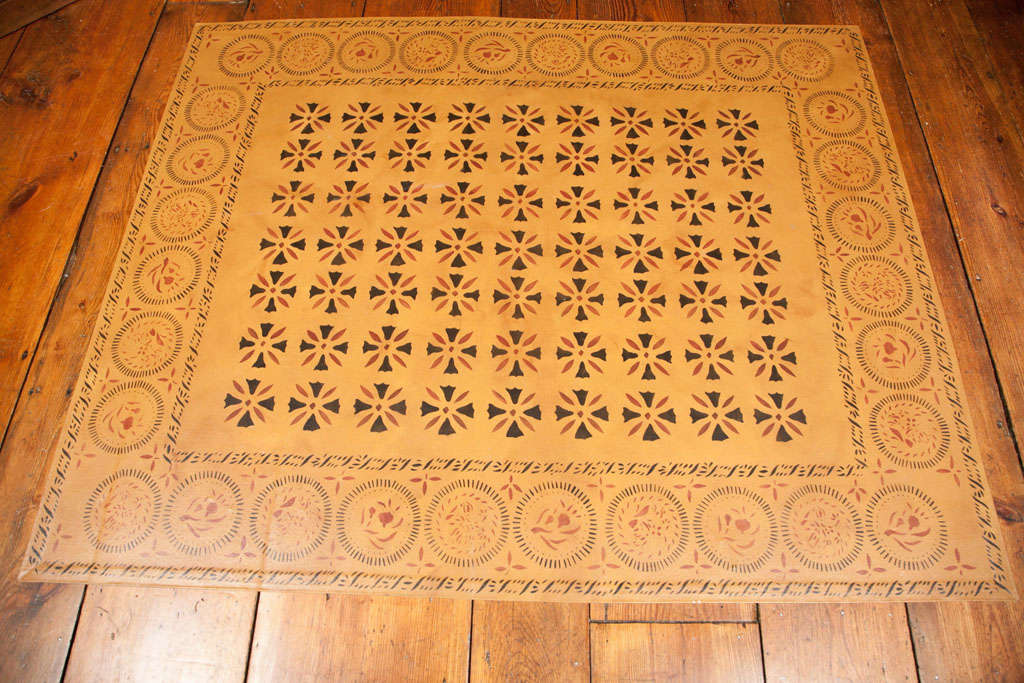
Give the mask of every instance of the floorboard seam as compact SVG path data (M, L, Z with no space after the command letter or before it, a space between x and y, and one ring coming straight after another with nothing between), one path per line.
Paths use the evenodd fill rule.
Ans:
M259 611L259 607L262 591L257 591L252 614L249 643L247 650L243 674L243 683L247 682L249 679L250 666L252 658L257 619Z
M84 607L86 591L87 586L83 585L81 591L77 610L74 623L69 640L67 650L61 670L60 681L63 683L66 679L69 664L72 651L74 645L78 627Z

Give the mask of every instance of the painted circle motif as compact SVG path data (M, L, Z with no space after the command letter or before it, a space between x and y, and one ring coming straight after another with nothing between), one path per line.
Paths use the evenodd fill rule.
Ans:
M134 549L155 530L157 511L160 507L160 494L156 483L148 473L134 469L117 471L105 478L91 493L85 505L83 518L86 535L97 550L109 553L122 553Z
M871 199L859 197L848 197L832 203L825 212L825 225L831 235L844 246L861 252L879 252L890 244L894 237L896 229L895 223L889 211L879 203Z
M768 75L772 67L772 57L769 52L760 42L748 39L740 38L723 41L719 44L716 51L717 62L724 72L733 78L743 81L756 81Z
M866 120L866 112L864 106L849 94L833 90L825 90L814 93L804 101L804 114L809 124L818 132L834 137L849 137L859 134L864 128Z
M895 566L908 571L926 569L936 563L946 550L948 542L947 523L932 499L916 487L900 484L891 484L880 489L872 496L867 507L868 536L875 550L887 561Z
M424 74L431 73L436 73L445 69L453 63L457 50L457 44L454 38L444 33L437 31L423 31L412 35L403 42L399 49L399 58L403 65L411 71Z
M594 547L596 539L596 515L590 499L578 488L572 484L557 482L547 482L528 490L519 501L516 507L513 523L513 536L520 549L531 559L548 570L573 566Z
M201 90L192 97L186 105L184 112L186 121L194 128L201 131L213 131L229 125L238 119L241 115L245 105L245 98L240 89L232 86L211 86Z
M155 389L145 382L135 381L120 384L106 393L99 399L89 415L87 426L90 436L97 446L107 453L122 454L145 444L153 438L162 424L164 417L164 401Z
M253 539L260 549L272 560L288 562L307 556L326 539L330 520L330 503L327 493L319 482L302 475L293 475L275 480L260 492L254 502L250 517L250 531Z
M782 528L785 545L801 564L816 571L827 572L839 571L849 566L860 552L863 544L860 519L855 509L834 489L820 484L809 484L795 491L786 502L782 511Z
M477 72L490 75L496 75L506 73L517 67L523 56L523 51L519 41L502 32L484 32L475 34L467 40L464 49L466 63Z
M168 537L179 551L192 555L198 555L215 551L227 544L237 533L241 525L243 510L243 500L240 488L232 478L221 472L210 471L192 474L179 484L169 498L164 514L164 528Z
M912 297L912 288L910 278L899 265L890 259L876 256L862 256L849 260L840 273L840 286L845 298L861 311L876 316L897 316L909 307Z
M183 340L182 326L173 316L165 312L149 312L137 315L122 324L112 339L111 354L114 365L126 376L134 378L144 377L163 371L172 364L182 348Z
M707 67L709 59L708 49L691 39L680 37L665 37L655 43L651 49L651 56L654 67L667 76L679 78L691 78L703 72Z
M632 38L610 35L597 38L590 44L589 57L595 68L607 75L619 77L635 74L643 68L647 60L647 55L639 42Z
M726 486L710 493L699 503L695 511L694 532L698 547L717 566L735 572L750 572L761 568L774 551L778 541L774 513L763 498L751 492L736 486Z
M459 480L449 484L436 494L430 504L426 516L426 538L433 551L446 563L461 567L472 567L485 563L494 557L507 541L508 515L505 504L491 487L476 480Z
M667 567L680 557L687 539L686 513L678 498L662 487L649 484L640 484L623 489L609 504L606 530L610 550L625 564L633 569L641 571L655 571Z
M284 41L279 50L278 61L283 71L289 74L298 76L307 75L315 73L327 65L335 48L330 40L322 34L311 32L304 32L295 35Z
M782 42L777 51L777 58L780 68L789 75L804 81L819 81L829 76L834 68L834 59L830 51L819 42L808 39L792 39Z
M395 55L396 49L394 41L383 33L375 31L363 31L348 36L341 44L338 49L338 61L344 68L357 73L367 73L379 70L391 62Z
M163 247L148 254L137 267L133 283L136 295L146 304L159 305L179 300L188 294L198 283L201 268L198 255L191 249L184 247Z
M539 35L528 44L526 52L526 60L534 70L544 75L556 77L568 75L579 69L583 62L584 56L583 48L580 42L570 35L564 34L548 33Z
M420 510L415 498L408 488L392 480L376 479L362 483L346 495L339 506L337 517L339 538L342 547L348 555L367 565L378 566L394 563L408 552L419 536L420 522Z
M856 355L865 373L880 385L893 389L905 389L919 384L926 376L930 369L931 361L931 352L923 336L908 325L900 322L875 321L865 326L858 335L855 346Z
M840 140L835 140L824 144L815 151L814 164L817 172L824 182L840 190L853 191L862 191L868 189L880 179L881 167L871 152L865 147L859 144Z
M223 139L214 135L200 135L180 143L168 156L166 169L169 177L176 183L183 185L194 185L203 183L215 177L226 167L229 156L228 146Z
M269 40L259 35L243 35L227 43L222 49L218 58L218 68L227 75L235 77L251 75L263 69L269 62L273 53L273 47Z
M211 194L202 190L182 189L167 195L159 200L153 213L152 228L157 237L166 242L182 242L190 240L209 227L215 218L216 204Z
M869 428L873 442L888 459L902 467L923 469L935 466L946 457L951 437L948 425L936 408L919 397L909 394L893 394L885 397L874 406L870 415Z

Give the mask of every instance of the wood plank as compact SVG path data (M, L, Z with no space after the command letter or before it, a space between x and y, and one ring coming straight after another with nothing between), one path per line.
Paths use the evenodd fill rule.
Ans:
M153 138L193 22L231 18L224 10L201 8L169 10L157 31L108 156L62 284L23 388L15 384L8 393L23 389L0 454L0 519L4 519L0 544L0 625L6 657L0 658L0 680L51 680L61 675L84 590L78 585L18 584L16 575L39 500L39 490L84 353L84 342L90 334L148 154L149 141ZM32 136L35 123L26 118L19 120L23 136ZM68 31L63 40L80 47L86 39ZM53 107L73 106L84 94L68 102L62 95ZM73 22L95 32L98 27L78 16ZM111 97L110 105L117 108L114 119L121 115L121 99ZM20 46L46 43L26 35ZM114 60L106 50L97 50L97 59ZM46 120L59 120L59 111L45 114ZM70 207L73 203L74 187L66 187ZM98 68L90 63L80 70L85 74ZM130 50L116 60L130 60ZM82 65L76 56L71 63Z
M763 680L760 643L757 626L752 624L620 624L594 623L591 628L593 681L699 681L703 682L726 681L732 683Z
M6 36L29 24L66 6L75 0L0 0L0 36Z
M503 0L500 7L502 17L512 18L559 19L577 19L577 0Z
M254 683L265 681L380 680L406 680L453 681L466 680L468 673L471 602L456 600L331 595L327 594L264 592L261 597L253 638L248 680Z
M685 0L683 4L689 21L698 22L733 23L781 23L782 19L779 2L772 0L754 0L743 2L722 2L718 0Z
M585 681L590 678L589 636L589 610L586 604L474 601L473 612L471 680L484 682L491 681L540 680Z
M364 9L364 16L393 17L422 16L500 16L500 0L367 0Z
M262 20L292 18L299 19L340 17L354 17L361 16L364 0L304 0L300 2L293 0L249 0L245 18L249 20Z
M0 37L0 73L2 73L23 33L23 31L19 30Z
M911 625L917 657L917 673L920 681L1024 681L1024 656L1020 652L1024 631L1019 604L1014 607L998 604L983 604L967 605L947 603L911 604Z
M248 591L222 591L144 587L138 588L93 586L88 589L64 679L71 683L79 681L145 681L153 683L189 680L216 681L239 681L244 679L255 605L255 593Z
M903 681L916 680L914 655L909 638L905 605L897 603L843 605L809 604L763 605L760 613L762 645L766 681L838 680Z
M757 623L757 605L746 603L663 603L647 604L619 603L594 606L604 609L597 611L592 610L592 619L600 621L619 622L710 623L718 622Z
M1017 0L967 0L967 9L980 34L988 56L995 68L985 73L986 79L1000 88L1002 95L1000 102L1006 109L1007 116L1011 118L1020 136L1024 135L1024 43L1021 39L1021 30L1024 25L1024 4Z

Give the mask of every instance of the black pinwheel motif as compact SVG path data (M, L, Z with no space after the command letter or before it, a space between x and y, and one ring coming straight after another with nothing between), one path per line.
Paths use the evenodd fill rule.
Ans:
M666 162L673 175L683 174L684 178L693 179L706 174L711 163L703 148L696 148L688 143L671 148L666 155Z
M740 271L745 273L749 270L756 276L761 277L777 269L781 256L771 240L764 239L754 236L743 238L736 238L736 247L733 251L734 260L740 263Z
M515 173L519 175L526 175L538 171L544 159L544 155L539 144L532 144L523 140L517 140L506 144L499 157L505 171Z
M674 425L676 421L675 411L669 403L669 396L657 396L654 392L646 391L625 394L626 403L622 411L623 420L629 427L628 436L638 435L645 441L654 441L670 434L670 425Z
M364 242L358 229L352 229L347 226L338 226L333 228L329 227L324 228L323 235L317 240L317 248L320 262L329 261L330 265L337 266L353 261L364 248Z
M646 110L632 106L614 107L609 120L615 135L624 135L627 139L632 139L649 134L653 126L653 119Z
M727 296L723 294L721 284L711 284L706 281L696 281L691 284L681 284L682 291L679 298L680 305L687 318L699 317L701 323L711 323L724 317L727 300Z
M497 334L491 349L491 358L497 360L495 368L498 373L508 371L509 377L519 377L524 376L524 368L531 372L537 372L536 362L540 360L542 352L540 346L536 344L538 334L526 334L520 330L512 330L505 334Z
M333 151L333 159L335 163L335 168L343 171L354 172L367 169L376 156L373 141L360 138L353 138L347 141L343 140L338 143L338 147Z
M244 428L253 426L257 422L266 422L267 414L273 411L275 406L275 399L272 393L272 385L262 383L261 379L246 379L241 381L237 380L232 381L233 390L225 394L224 407L227 412L226 420Z
M639 322L651 322L652 315L659 317L663 314L666 303L666 297L662 290L661 283L652 284L644 280L634 280L630 282L622 282L617 304L626 317L636 317Z
M575 378L590 378L592 372L599 374L603 373L605 363L607 359L607 349L602 343L600 335L594 335L584 331L575 331L570 335L561 337L556 349L556 357L561 363L560 371L567 374L574 371Z
M599 123L599 118L594 109L580 105L560 106L556 119L556 123L559 127L559 132L563 135L568 135L572 137L583 137L593 134Z
M536 403L534 394L525 394L521 388L506 388L503 393L496 391L492 391L495 401L488 405L488 417L493 423L492 431L497 432L505 429L505 435L510 438L518 438L524 435L524 428L530 431L535 429L534 422L541 419L541 407Z
M414 213L422 213L424 207L427 203L427 195L422 184L414 184L409 180L404 180L395 185L390 185L387 191L383 193L382 198L386 213L395 214L399 217L409 217ZM441 200L444 201L444 195Z
M330 325L323 325L307 330L301 339L299 345L299 350L302 355L302 367L310 367L316 371L326 371L333 367L340 367L344 356L348 351L349 344L344 338L346 329L336 329Z
M357 287L351 283L356 276L352 275L345 276L342 272L330 271L326 275L320 274L315 275L315 283L310 286L309 293L309 298L314 309L321 310L329 314L337 313L341 309L347 309L356 295Z
M758 123L749 112L743 112L738 109L720 110L716 118L716 126L723 138L738 141L745 141L755 135L759 129Z
M297 105L295 110L289 114L290 130L304 135L308 135L320 130L331 121L331 115L327 106L316 103L305 103Z
M689 271L697 275L704 275L718 268L722 260L722 253L715 240L698 234L677 237L677 245L674 250L674 254L681 270Z
M386 262L391 266L395 267L405 265L416 260L417 256L423 249L423 243L418 230L411 229L405 226L396 226L392 228L382 228L380 236L376 241L375 246L378 263Z
M622 359L627 366L627 374L633 375L639 372L642 380L653 380L660 376L667 376L672 359L672 352L665 338L646 333L642 333L633 338L626 338L621 353Z
M754 367L754 377L760 377L767 373L769 381L777 382L783 380L784 376L795 377L794 369L797 363L796 353L790 349L791 341L786 338L780 338L770 335L765 335L758 339L751 340L747 354L748 362Z
M641 147L636 143L626 143L628 144L615 146L611 155L611 161L617 173L625 174L633 178L648 174L653 170L654 156L648 147Z
M579 141L572 141L568 143L561 143L556 151L555 160L559 165L559 172L564 173L571 171L574 176L582 176L595 171L599 160L599 155L595 153L596 145L586 143Z
M556 257L560 259L558 266L563 269L570 268L574 272L582 273L592 268L597 268L599 264L598 259L603 258L603 248L595 235L587 235L581 232L568 232L558 234L554 251Z
M448 115L448 121L451 131L464 135L473 135L480 132L486 124L490 123L490 115L485 106L470 102L454 104Z
M559 309L560 313L563 317L573 316L577 321L584 321L599 313L600 308L604 303L604 294L598 291L600 287L600 280L589 281L585 278L573 278L559 283L559 288L555 295L555 302Z
M435 311L440 311L447 308L449 316L460 316L465 312L473 312L479 303L480 291L477 285L477 278L468 276L462 273L450 273L445 276L436 276L436 283L431 290L430 297L435 306Z
M592 189L585 189L581 186L573 186L566 190L560 190L555 199L555 207L561 210L560 219L564 221L571 218L573 223L585 223L596 219L601 206L601 202L596 190Z
M507 133L521 137L538 133L545 122L545 118L538 107L522 104L518 105L508 105L502 115L502 123Z
M683 140L691 140L704 134L706 130L706 122L697 112L684 108L670 108L665 111L663 119L663 125L668 135Z
M392 388L386 383L376 383L371 386L360 386L361 397L357 397L354 401L354 414L359 417L356 425L361 428L369 423L369 431L378 433L386 431L390 428L400 426L400 416L405 416L407 409L401 388Z
M435 369L443 366L443 374L458 374L460 370L472 370L472 362L477 357L477 347L472 341L473 331L462 332L457 328L446 328L443 333L432 333L431 337L426 346L427 355L431 362L430 368Z
M727 210L733 217L733 224L742 224L748 227L759 227L770 220L772 213L771 204L765 201L765 195L761 193L755 194L749 190L744 190L729 196L727 204Z
M253 307L258 308L262 306L265 312L274 312L281 308L287 308L296 294L297 288L293 283L295 278L294 274L285 275L283 271L272 270L266 273L257 273L256 282L250 286L249 294Z
M393 117L396 128L403 134L416 135L429 130L432 124L436 122L436 115L431 105L418 102L411 102L407 104L399 103Z
M323 156L320 142L305 138L301 138L296 141L287 141L285 147L280 153L280 160L284 169L296 172L303 172L308 169L313 169Z
M575 389L568 393L559 392L559 401L554 410L556 419L562 426L559 433L564 434L572 432L574 439L590 439L594 432L603 434L603 423L609 422L609 412L602 396L582 389Z
M322 382L309 382L307 386L296 384L294 393L289 399L288 410L292 417L290 424L294 426L301 423L304 431L318 431L322 425L331 425L331 415L337 415L340 410L340 401L336 394L336 388L332 387L326 388Z
M392 168L406 173L424 169L431 156L429 140L420 140L416 138L400 138L393 141L388 151L387 156Z
M480 185L472 186L467 182L460 181L453 185L446 185L440 195L440 202L444 208L443 212L446 216L454 213L455 218L464 219L480 214L485 203L485 197L482 193Z
M781 285L771 286L766 282L756 281L753 286L746 284L742 285L742 293L740 297L741 308L747 312L749 321L761 316L761 322L766 325L774 324L778 320L784 320L788 306L788 301L786 297L780 295Z
M752 413L756 424L762 427L761 437L766 437L774 434L774 439L778 442L787 442L792 440L794 436L803 436L802 428L807 422L805 412L798 407L796 398L786 399L782 393L770 393L767 397L755 396L758 405Z
M447 264L454 268L462 268L475 261L484 252L483 244L479 237L479 233L475 231L470 231L462 227L455 227L450 229L440 229L440 239L435 240L435 251L441 264Z
M531 315L535 314L542 297L537 280L528 280L520 275L509 278L498 279L497 286L493 291L493 301L497 305L499 314L503 315L511 310L513 319L523 319L527 314Z
M691 226L701 226L712 219L715 211L715 203L709 199L710 193L706 191L700 192L695 189L684 189L682 193L675 193L670 204L671 209L677 214L677 222L683 222Z
M688 341L684 353L685 360L692 368L693 376L703 375L704 379L711 380L718 380L724 375L733 375L732 366L734 362L734 351L729 347L727 338L705 333Z
M689 416L693 425L697 426L697 436L708 434L713 441L723 441L739 433L738 425L743 422L742 410L736 405L735 396L722 396L721 392L713 391L701 395L693 394L692 399L694 404L690 409Z
M539 215L539 211L543 206L543 200L538 189L521 184L516 184L511 187L503 188L498 196L497 203L501 210L501 217L506 219L510 217L513 221L520 222L526 221L530 218L535 218Z
M366 358L365 367L377 366L377 372L392 372L395 364L402 368L406 367L406 358L411 355L412 345L408 340L409 330L397 330L394 326L386 325L381 328L380 332L373 330L367 331L368 338L363 342L362 350Z
M379 124L383 122L383 114L380 106L366 102L350 103L341 115L341 121L342 129L352 134L361 135L376 129Z
M656 237L645 235L641 233L631 233L627 235L621 235L614 251L616 257L619 261L621 269L631 269L633 273L646 273L659 267L664 255Z
M410 309L418 294L418 288L413 286L415 275L404 275L399 272L390 272L385 275L380 273L375 276L375 284L369 288L369 298L373 305L374 310L384 309L388 315L398 315L401 309Z
M619 212L619 220L629 220L633 224L642 224L655 219L659 207L657 200L653 198L654 190L648 190L644 191L636 187L617 192L612 207Z
M331 190L326 197L328 213L337 213L343 217L352 217L356 212L363 213L370 201L370 194L367 183L359 184L354 180L346 180L340 185L332 185Z
M535 233L522 230L512 230L499 233L495 245L495 253L500 259L498 264L502 267L509 267L513 270L525 270L529 267L536 265L537 259L543 255L543 248L539 236Z
M306 242L301 229L295 230L293 226L283 225L275 227L269 227L264 237L260 239L259 247L264 259L268 260L275 265L282 265L297 259L306 247Z
M444 159L448 164L448 170L457 170L462 173L469 173L481 170L488 156L484 143L469 139L464 139L450 141L444 153Z
M312 183L303 183L298 180L293 180L284 185L279 185L271 195L272 213L282 213L287 217L294 217L300 213L308 213L315 198L315 194Z
M469 420L473 419L475 412L472 402L466 400L470 392L466 391L457 392L454 386L442 386L436 391L430 387L424 388L430 400L422 400L420 409L422 417L426 418L425 428L430 430L437 426L437 434L444 436L449 436L455 434L457 430L465 429Z
M761 175L764 170L765 162L758 149L742 145L726 148L721 159L722 166L727 169L727 174L731 176L738 174L742 179L749 180Z
M248 327L239 342L240 358L241 363L250 363L255 368L264 368L268 364L275 365L280 362L280 355L287 350L287 341L284 337L286 331L285 327L266 322L260 324L256 327Z

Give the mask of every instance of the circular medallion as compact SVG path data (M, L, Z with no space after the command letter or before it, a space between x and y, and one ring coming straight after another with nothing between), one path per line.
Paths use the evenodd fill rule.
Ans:
M707 67L709 60L708 50L697 42L688 38L678 37L665 37L656 42L651 49L652 63L657 70L668 76L678 78L692 78L703 72Z
M111 357L116 368L128 377L136 378L148 376L163 371L172 364L182 348L183 338L182 326L173 315L165 312L150 312L137 315L122 324L111 341Z
M521 551L544 568L553 569L573 566L594 547L596 539L596 515L590 499L578 488L572 484L557 482L548 482L528 490L519 501L516 507L513 523L513 536Z
M875 321L865 326L858 335L855 345L855 352L862 368L867 375L880 384L891 389L906 389L917 385L928 375L931 363L931 352L923 336L908 325L900 322Z
M699 503L695 511L694 532L698 546L714 564L729 571L745 573L760 569L775 550L778 532L773 512L765 500L758 495L736 486L725 486L710 493Z
M899 265L890 259L877 256L862 256L851 259L841 270L839 280L841 289L845 298L861 311L875 316L886 317L897 316L909 307L912 297L912 288L910 278Z
M860 518L854 508L834 489L820 484L809 484L795 491L786 502L782 510L782 533L786 546L799 562L808 568L823 572L837 572L849 566L861 551L863 542Z
M198 255L191 249L184 247L164 247L151 252L144 258L136 269L132 283L136 294L142 302L152 305L166 304L182 299L198 285L201 268Z
M474 70L480 73L491 75L497 75L509 72L517 67L523 56L523 51L520 42L505 33L499 32L485 32L475 34L467 40L464 49L466 63Z
M789 75L803 81L819 81L829 76L832 72L834 64L834 59L830 51L819 42L808 39L793 39L782 42L777 51L777 58L780 68Z
M947 456L951 436L948 424L935 407L920 397L909 394L893 394L885 397L874 406L870 415L869 428L872 439L878 448L889 460L902 467L923 469L934 467Z
M148 473L134 469L119 471L105 478L91 493L85 505L83 517L84 529L90 541L98 550L109 553L122 553L132 550L149 536L155 528L157 510L160 509L160 495L156 483Z
M215 551L227 544L237 533L241 525L243 510L243 501L240 488L232 478L221 472L208 471L192 474L182 481L170 496L164 512L164 530L174 546L181 552L191 555L199 555Z
M250 517L250 533L257 546L273 561L289 562L307 556L326 539L330 520L330 503L327 493L319 482L303 475L293 475L275 480L260 492L254 502Z
M643 68L647 60L647 55L640 43L636 39L613 35L606 35L598 38L590 43L589 52L590 61L598 71L610 76L621 77L633 75Z
M420 528L420 512L415 497L405 486L391 480L377 479L361 483L342 500L337 514L339 539L343 549L353 558L367 565L378 566L393 564L406 554L417 540Z
M866 512L868 536L874 548L882 557L893 565L907 571L926 569L935 564L945 551L948 543L946 522L933 500L916 487L900 484L892 484L879 489L869 501Z
M209 227L215 218L216 204L212 195L204 190L182 189L165 196L158 201L153 212L151 224L154 234L163 241L177 243L191 240Z
M718 46L716 52L717 61L721 69L728 75L738 80L745 81L754 81L759 80L769 75L772 65L772 57L768 50L758 41L742 38L724 40Z
M820 133L834 137L849 137L859 134L864 128L866 120L866 112L864 106L849 94L833 90L818 91L804 101L804 114L811 127Z
M193 96L185 106L184 115L188 124L199 131L214 131L229 125L237 120L242 114L245 104L245 98L240 89L232 86L212 86L201 90Z
M167 174L173 182L183 185L195 185L203 183L215 177L226 167L229 154L228 147L222 138L214 135L199 135L178 144L168 157L166 164Z
M444 70L452 64L456 55L457 44L454 38L447 34L437 31L422 31L412 35L403 42L399 49L399 59L404 66L411 71L423 74L436 73Z
M854 192L868 189L879 180L881 173L881 166L869 150L860 144L839 140L824 143L814 152L814 165L817 172L824 182L838 189Z
M554 77L569 75L579 69L584 60L583 48L580 42L568 34L546 33L537 36L527 45L526 58L529 65L533 70L541 74Z
M436 494L430 504L425 519L427 540L432 549L445 563L460 567L471 567L480 565L492 559L507 541L508 516L505 504L492 488L476 480L459 480L449 484Z
M279 50L278 61L282 70L291 75L300 76L314 74L327 65L335 48L326 36L313 32L304 32L292 36L283 42Z
M848 197L832 203L825 212L825 224L828 231L838 242L851 249L864 252L877 252L886 248L894 238L896 228L894 220L886 208L874 200L860 197Z
M99 399L89 415L87 426L91 438L101 450L113 454L123 454L147 443L155 435L162 424L164 413L163 399L153 387L141 381L120 383Z
M269 40L262 36L256 35L243 35L227 43L222 49L218 58L218 68L227 75L235 77L251 75L263 69L269 62L273 53L273 47Z
M609 504L607 520L607 536L610 549L625 564L633 569L641 571L657 571L670 565L681 556L687 539L687 520L684 508L677 497L662 487L649 484L639 484L624 489Z
M388 64L394 57L396 50L394 41L383 33L375 31L363 31L348 36L340 45L338 51L338 61L344 68L357 73L368 73L379 70Z

